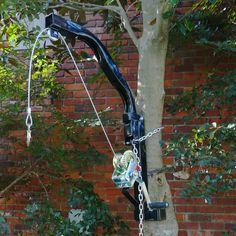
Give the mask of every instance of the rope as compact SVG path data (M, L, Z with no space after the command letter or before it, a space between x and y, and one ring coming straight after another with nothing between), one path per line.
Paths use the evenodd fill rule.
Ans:
M44 32L50 30L47 28L43 30L42 30L37 37L33 46L29 63L28 85L28 96L27 115L26 119L27 133L27 146L29 146L31 138L31 127L33 124L33 122L31 112L30 90L31 84L32 67L33 57L37 42L41 36ZM73 55L72 54L70 49L63 36L59 33L58 34L58 35L61 39L66 47L77 71L82 83L85 90L87 94L95 113L98 120L100 124L107 141L114 156L116 155L116 154L110 140L102 122L94 103L86 85L79 69Z
M107 141L114 156L116 155L115 151L114 150L110 140L102 122L99 115L97 110L93 101L86 85L79 69L73 55L72 54L70 49L63 36L59 33L58 34L62 40L66 47L70 55L76 69L83 85L86 92L88 96L95 113L100 124Z

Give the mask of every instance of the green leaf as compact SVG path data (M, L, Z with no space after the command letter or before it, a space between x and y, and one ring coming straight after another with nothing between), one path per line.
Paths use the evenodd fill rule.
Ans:
M204 179L206 183L210 182L211 179L209 175L206 175Z
M115 1L116 0L107 0L105 3L105 5L109 5Z
M175 6L181 1L179 0L170 0L170 3L174 6Z
M180 23L178 24L180 32L185 36L186 36L187 32L185 25L182 23Z
M163 19L168 19L169 18L173 15L173 11L171 10L169 11L167 11L162 14Z
M208 0L211 4L215 4L218 0Z

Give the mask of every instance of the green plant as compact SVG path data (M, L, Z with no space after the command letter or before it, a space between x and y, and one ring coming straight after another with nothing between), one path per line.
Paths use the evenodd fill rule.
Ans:
M82 179L82 175L89 166L104 163L105 155L98 152L89 142L89 136L83 131L88 127L93 127L97 120L91 115L83 115L80 119L74 120L67 117L52 105L45 105L45 98L52 103L53 99L57 99L63 95L63 86L57 83L56 75L61 63L68 59L68 54L61 46L59 41L49 46L44 43L42 47L37 46L33 59L32 84L31 99L32 103L44 107L42 113L33 113L32 141L30 146L26 147L25 140L13 133L25 131L24 113L27 92L28 62L32 45L40 29L35 26L31 31L23 19L27 16L29 20L45 10L46 3L24 1L21 5L14 1L7 1L1 3L0 42L4 42L5 47L0 47L0 124L0 130L1 138L5 140L0 145L3 150L10 150L14 157L12 163L15 169L14 173L9 174L6 169L2 174L0 184L1 188L0 195L7 195L14 192L13 188L16 184L29 186L35 178L43 191L25 198L31 202L25 209L26 219L25 224L40 235L93 235L97 230L101 230L105 235L111 235L115 233L123 234L127 227L120 218L112 215L106 203L101 200L94 192L92 185ZM71 207L80 207L73 204L72 198L79 200L83 203L83 219L78 223L73 222L69 219L68 214ZM61 188L71 190L63 193L62 206L56 205L53 199L55 193L59 200L62 191L54 188L55 183L60 184ZM0 218L0 233L4 234L8 233L7 223L4 218ZM25 11L15 16L22 6L26 7ZM15 50L19 45L23 45L26 50ZM77 61L86 55L78 55L74 53ZM11 160L12 156L8 155L7 158ZM66 204L70 200L70 206ZM65 210L59 210L60 206ZM101 115L105 115L102 110ZM45 111L48 115L44 116Z
M195 84L191 89L185 90L177 95L166 98L166 108L168 112L174 116L181 112L186 114L182 120L184 124L192 124L194 120L204 117L206 120L210 111L218 111L218 115L215 115L216 123L212 117L212 124L207 123L200 125L187 134L179 133L171 141L167 141L164 154L174 156L175 163L173 167L176 171L181 169L183 175L187 173L190 179L186 186L182 192L183 196L191 197L192 196L204 198L207 202L211 202L211 198L218 192L226 192L236 187L234 178L235 170L235 104L236 84L235 79L236 71L232 68L224 70L218 68L222 60L222 56L229 58L234 58L236 49L235 44L235 7L233 1L211 0L202 0L198 1L193 1L193 5L184 14L180 12L177 5L175 10L177 14L172 11L166 13L166 17L172 17L172 22L169 48L175 50L186 45L198 45L198 47L207 51L210 56L209 67L206 72L206 77L201 84ZM214 57L214 64L211 62Z
M228 108L228 110L232 110L232 107L236 100L236 83L235 79L236 74L236 70L230 70L223 75L217 75L217 72L213 73L210 73L204 84L198 86L194 86L193 89L185 91L178 95L166 101L167 105L167 111L174 115L178 112L183 111L188 113L189 119L195 117L200 116L204 116L208 110L217 110L220 117L222 110Z
M222 192L226 192L233 189L235 184L235 180L233 176L236 170L235 156L236 152L236 124L232 123L218 126L215 122L213 125L207 124L194 128L190 135L179 135L178 138L166 143L165 154L166 155L173 153L175 160L175 167L177 168L182 167L185 171L186 169L190 172L193 172L192 177L190 181L182 192L183 196L192 196L204 198L207 202L211 202L211 198L215 193Z
M92 184L82 179L77 180L67 179L64 182L64 188L62 188L63 195L68 194L68 201L67 203L69 207L67 211L63 212L58 210L52 206L53 202L47 201L40 203L33 203L27 206L25 210L26 216L25 222L27 226L34 229L39 235L46 235L50 236L59 235L75 235L73 236L82 235L95 235L98 229L102 231L102 235L127 234L127 226L121 221L119 217L112 216L109 212L107 204L100 199L98 195L94 193Z

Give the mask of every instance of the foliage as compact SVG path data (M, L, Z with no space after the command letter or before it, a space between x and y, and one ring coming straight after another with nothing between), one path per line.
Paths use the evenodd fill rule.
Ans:
M198 118L207 116L209 111L218 111L217 122L221 119L227 123L217 124L214 121L212 125L207 123L197 127L187 134L178 133L172 140L166 142L165 155L173 154L175 161L174 167L177 170L181 169L182 173L187 172L192 177L182 192L183 196L191 197L191 196L204 198L206 202L210 203L212 196L220 192L226 192L235 188L235 156L236 152L235 145L235 120L234 116L235 112L236 90L236 71L233 69L221 69L217 68L218 64L216 63L208 71L204 82L193 86L192 90L186 90L181 93L166 100L166 109L170 114L175 115L179 112L184 112L187 114L183 118L183 122L191 124ZM235 15L236 17L235 1L209 0L201 0L199 1L193 1L193 6L181 12L178 7L179 1L176 1L175 9L164 14L164 17L171 17L172 23L170 34L170 49L175 50L187 44L197 44L210 53L211 61L213 57L218 58L220 64L222 55L234 58L236 49L235 38Z
M94 148L90 146L88 141L89 139L87 135L83 132L84 126L84 122L81 120L79 123L77 120L73 120L58 112L54 109L52 109L54 117L47 120L47 119L40 117L35 117L35 125L33 131L33 135L34 139L29 147L26 151L33 155L35 159L43 158L47 163L49 170L61 175L64 171L65 173L69 167L70 171L76 170L77 172L85 169L90 164L101 163L105 160L105 156L97 152ZM83 144L83 147L80 148L78 147ZM67 145L71 147L67 148Z
M28 29L26 24L15 18L8 15L0 22L1 29L0 38L0 42L6 42L7 47L0 48L0 84L1 100L15 100L19 102L25 99L26 79L28 75L28 61L30 50L29 50L34 42L35 36L39 31L39 27L34 27L30 30ZM47 49L38 47L35 52L33 63L35 65L32 77L33 85L38 88L33 89L33 98L37 98L48 95L57 96L62 92L62 86L56 83L55 73L57 72L58 65L58 60L49 55ZM20 45L25 47L25 51L16 50Z
M34 1L26 0L22 1L12 0L5 0L0 2L0 12L1 16L5 19L11 20L22 19L28 18L30 22L31 21L36 17L37 19L41 13L46 13L46 9L48 9L48 5L50 1Z
M95 16L95 14L99 14L103 17L104 21L104 26L107 32L114 34L120 34L120 31L124 33L125 29L123 25L121 17L117 17L117 13L103 9L95 9L94 11L92 5L94 4L100 6L113 6L117 4L116 1L112 0L86 0L82 2L69 1L63 2L65 3L61 5L57 3L59 2L54 0L50 2L50 4L48 12L52 9L56 9L60 15L69 15L72 20L79 23L85 23L86 21L86 8L83 8L83 3L88 4L92 7L90 7L91 8L90 12L92 12ZM128 3L134 6L134 7L137 11L137 15L141 14L140 13L140 7L141 3L134 0L126 1L128 0L120 0L120 4L124 7L128 6ZM135 17L135 16L130 20L132 21ZM89 8L89 7L88 6L87 11ZM134 30L136 29L135 27Z
M234 78L236 77L236 70L230 70L224 75L219 75L220 72L210 73L205 83L195 87L191 90L185 91L182 94L171 99L169 102L167 100L167 110L172 114L182 111L186 111L190 116L204 116L208 110L218 110L220 115L222 110L226 108L231 109L236 100L236 82Z
M25 17L30 21L42 13L51 12L48 1L25 1L21 4L17 1L4 1L1 5L0 13L1 19L0 25L1 29L0 38L0 97L1 101L0 126L0 133L4 142L0 142L1 148L10 150L14 157L13 165L16 171L10 176L6 169L0 179L5 182L1 185L1 194L7 195L8 188L15 181L29 187L36 177L44 193L33 194L29 197L34 202L28 205L25 212L28 218L25 223L31 228L35 229L39 235L78 235L78 231L82 235L94 235L95 230L102 230L104 235L123 234L127 227L120 219L110 213L107 205L95 194L91 184L81 179L81 175L86 171L89 166L105 162L105 156L97 151L94 147L89 144L89 138L84 131L87 127L93 127L97 120L91 115L84 116L77 120L70 119L57 110L52 105L48 105L48 101L58 98L63 95L63 86L57 83L56 74L60 67L68 58L68 54L62 46L60 41L52 42L48 45L43 39L38 43L33 59L32 87L31 96L32 103L39 104L41 112L32 114L34 123L32 133L33 138L30 146L26 148L25 141L20 137L14 136L13 132L25 130L24 118L23 114L27 92L28 62L32 46L39 31L40 27L34 27L30 30L26 24ZM68 217L69 214L58 210L59 206L52 201L54 194L60 199L60 191L54 188L55 183L63 185L63 189L71 189L70 193L64 193L61 206L67 208L66 203L70 198L71 207L78 207L73 204L73 199L80 200L84 208L89 208L83 213L83 218L79 223L71 222ZM88 55L84 52L79 55L72 51L77 60L88 59ZM1 218L2 232L7 233L8 228L5 220ZM118 54L119 47L113 47L114 56ZM76 17L76 12L70 12L71 18ZM26 50L16 50L22 47Z
M17 167L23 169L29 169L29 173L21 182L27 186L31 184L32 177L37 176L40 184L45 193L45 202L34 202L26 207L26 213L28 217L25 224L37 231L40 235L71 235L78 235L78 228L81 229L81 224L91 228L88 235L92 235L91 230L95 231L97 226L103 228L106 235L110 235L116 229L112 228L119 224L117 230L125 230L126 226L123 222L109 213L107 205L99 199L93 191L92 185L80 179L78 181L68 178L72 175L80 176L86 171L87 167L95 164L104 163L105 156L97 152L93 147L89 145L89 137L84 134L83 130L89 125L94 122L94 118L88 118L84 123L84 120L73 120L63 115L52 107L47 107L52 113L54 117L45 118L38 115L34 116L33 140L31 144L27 149L17 150L17 146L25 146L22 140L8 137L12 142L11 149L16 149L19 159ZM88 217L81 221L79 226L69 221L69 219L53 206L54 201L49 201L51 193L56 194L60 198L61 192L54 188L55 183L63 184L63 189L71 189L68 199L72 208L76 206L72 204L77 195L73 191L77 190L78 195L81 191L80 199L83 206L88 208L92 205L96 206L95 210L88 210ZM10 120L16 122L18 119L18 129L20 130L24 128L23 120L18 118L18 111L9 116ZM11 127L8 123L1 122L5 132L5 136L17 127L15 126ZM14 181L17 177L12 176L10 180ZM93 221L88 221L88 218L92 217ZM8 181L4 185L12 183ZM0 179L5 181L5 177ZM33 196L33 200L38 201ZM44 184L45 179L48 183ZM32 171L30 166L34 167ZM45 222L48 222L49 228ZM62 195L66 197L66 193ZM84 235L82 231L80 235ZM88 222L91 222L90 227ZM3 188L8 186L2 186Z
M95 195L92 185L86 181L82 179L75 181L68 179L66 181L66 187L70 182L70 186L68 194L68 200L69 210L65 214L53 207L49 201L40 204L34 203L31 204L26 207L25 212L27 216L25 220L26 224L34 229L40 235L46 235L50 236L59 235L72 235L76 236L81 235L95 235L97 229L102 230L103 235L125 234L127 227L122 221L121 222L119 217L115 217L110 215L107 204L102 201L96 193ZM73 218L68 218L68 213L75 209L79 209Z
M216 53L220 53L223 51L230 53L235 52L236 48L235 43L235 33L236 29L235 22L235 1L226 1L218 0L214 1L204 0L198 1L193 1L193 7L186 11L184 14L176 9L176 15L173 11L169 13L165 13L168 17L172 17L172 24L170 34L170 41L171 45L175 48L185 44L194 42L195 43L209 47L214 49Z
M182 192L184 196L193 196L205 198L210 203L211 196L219 192L225 192L234 188L235 180L233 176L236 170L235 160L236 150L236 124L231 123L231 124L217 126L214 122L212 125L206 124L195 128L190 136L180 136L175 140L166 143L166 147L165 154L173 153L177 167L181 166L184 169L192 169L194 173L190 182Z

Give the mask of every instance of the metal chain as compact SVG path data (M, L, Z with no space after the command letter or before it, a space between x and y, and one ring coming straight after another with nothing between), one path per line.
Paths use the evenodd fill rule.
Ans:
M143 230L143 226L144 214L143 209L144 211L144 205L143 198L144 200L142 189L141 182L143 181L142 178L142 168L140 164L141 161L138 155L138 150L134 142L132 142L133 150L133 152L137 161L138 169L139 169L138 173L140 181L138 185L138 189L139 195L138 193L139 205L139 236L143 236L144 235Z
M146 140L146 139L151 137L155 134L160 132L164 127L159 127L161 128L157 128L149 132L145 135L141 137L138 139L134 139L134 142L141 142Z
M138 155L138 150L135 144L135 142L141 142L151 137L155 134L160 132L164 127L159 127L161 128L157 128L149 132L145 135L137 139L132 140L133 152L137 161L138 168L139 170L138 174L139 178L138 190L139 194L138 193L139 205L139 236L144 236L143 228L144 228L143 222L144 220L144 198L141 183L143 181L142 176L142 169L140 157Z

